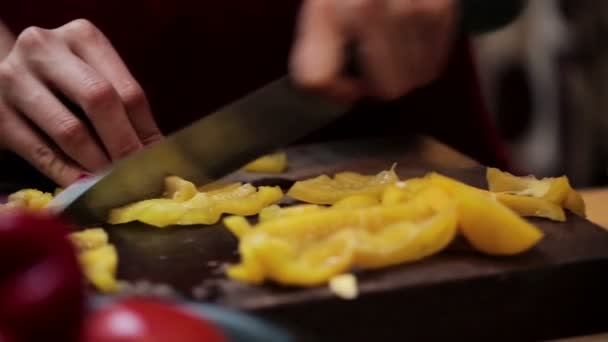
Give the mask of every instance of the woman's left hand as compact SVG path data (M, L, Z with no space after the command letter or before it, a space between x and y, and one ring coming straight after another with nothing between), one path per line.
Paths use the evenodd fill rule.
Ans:
M453 0L306 0L301 11L296 39L291 58L291 72L296 82L307 88L322 91L331 96L346 100L355 100L363 96L371 96L390 100L400 97L412 90L433 81L441 72L450 48L457 21L457 1ZM364 75L363 79L350 78L343 74L346 46L354 42L357 47L357 58Z

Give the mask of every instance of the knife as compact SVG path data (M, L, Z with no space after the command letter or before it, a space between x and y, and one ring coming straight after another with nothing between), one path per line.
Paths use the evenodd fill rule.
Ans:
M67 217L71 222L81 227L105 223L110 210L127 204L161 195L165 177L172 175L178 176L200 185L215 181L234 171L260 156L273 151L324 126L347 112L348 106L327 99L299 88L288 76L284 76L178 131L160 142L151 145L90 178L74 183L56 196L48 207L53 211Z

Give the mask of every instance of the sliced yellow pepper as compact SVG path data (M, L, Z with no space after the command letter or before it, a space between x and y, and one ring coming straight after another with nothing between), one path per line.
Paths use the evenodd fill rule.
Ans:
M114 292L118 290L118 283L116 277L116 272L118 261L118 256L115 247L110 243L106 232L101 228L90 228L81 231L70 233L69 237L76 249L79 262L83 272L88 281L100 291L106 293Z
M275 153L263 156L249 163L243 167L244 170L249 172L270 173L281 173L285 171L287 167L287 155L284 151Z
M118 256L115 248L112 244L108 244L89 250L85 250L77 255L84 273L86 277L96 288L105 293L114 292L118 289L118 284L115 276L118 260Z
M544 235L542 231L493 198L489 192L470 186L450 178L435 173L430 175L430 181L452 194L458 204L460 230L469 242L478 250L488 254L497 255L511 255L521 253L535 246Z
M363 175L351 172L337 173L333 179L325 175L297 182L291 187L287 194L293 198L304 202L316 204L332 204L344 198L356 195L367 195L379 198L386 187L398 181L398 177L393 168L389 170L380 172L376 175Z
M263 209L259 214L259 222L266 222L278 218L283 218L289 216L300 215L315 212L325 208L323 206L312 204L302 204L289 207L282 208L277 205L272 205Z
M514 195L507 193L496 193L495 195L497 200L517 213L522 216L529 216L540 217L562 222L566 220L566 216L562 207L546 199L527 196Z
M292 241L273 236L267 235L263 232L255 232L244 237L244 244L250 244L255 252L256 259L263 268L264 276L285 285L313 286L322 284L332 277L342 273L350 267L354 258L355 238L352 230L337 231L323 239L304 247L300 247Z
M233 279L248 283L259 284L265 280L265 274L264 269L258 258L255 245L251 243L241 243L239 245L239 252L241 259L241 263L237 265L228 268L226 272L229 277ZM250 235L244 233L240 236L236 235L241 239L244 239ZM225 223L228 224L233 217L229 217L225 219ZM230 230L234 232L234 226L231 226Z
M107 234L103 228L91 228L80 231L71 233L70 232L69 237L72 242L72 244L76 247L77 251L82 251L94 249L102 246L107 245L109 240Z
M577 192L573 190L568 195L563 203L563 207L578 215L582 217L586 217L586 208L584 200L582 196Z
M233 183L221 183L213 182L215 183L211 183L201 186L197 187L199 192L212 193L210 194L217 192L230 191L235 189L243 185L243 184L239 182Z
M196 187L193 183L176 176L170 176L165 178L165 188L164 197L171 199L178 202L182 202L186 201L190 199L196 195L198 191Z
M293 239L301 242L314 241L343 229L358 228L374 231L379 230L385 226L396 222L407 221L421 222L431 217L434 212L430 206L412 202L407 204L390 206L378 206L354 210L348 209L333 209L329 208L304 215L293 215L260 223L253 229L275 236Z
M386 188L382 195L381 201L382 205L393 205L406 202L411 200L415 197L415 193L409 190L407 190L400 186L396 185L391 185Z
M569 210L574 213L581 216L585 217L585 205L581 196L571 186L567 177L563 176L555 178L550 177L539 179L533 176L529 176L519 177L506 172L501 171L495 168L487 168L486 174L489 190L493 192L533 197L547 200Z
M241 216L227 216L223 221L224 224L236 237L241 238L253 231L253 228L249 222L245 217Z
M344 198L336 202L331 206L334 208L352 209L365 208L375 206L380 204L379 197L370 195L365 194L361 195L355 195Z
M7 203L2 207L9 208L14 208L30 210L36 211L44 209L53 198L53 194L44 192L34 189L23 189L9 195Z
M547 179L539 180L532 176L527 176L519 177L495 168L488 167L486 170L486 175L489 191L494 192L510 192L517 193L521 195L528 195L540 198L548 192L551 184L551 179Z
M414 261L438 252L451 242L455 233L457 220L455 203L449 201L448 195L444 191L445 205L439 213L425 200L415 200L405 204L386 206L378 205L360 208L344 207L317 208L311 206L298 208L289 215L271 217L252 227L241 217L228 217L223 222L240 240L241 263L228 269L226 274L233 279L251 283L261 283L267 278L286 285L311 286L321 284L353 267L373 268ZM275 211L289 210L275 207ZM301 208L315 208L304 212Z
M389 225L374 234L366 230L358 230L358 243L356 251L356 265L365 268L376 268L416 261L437 253L449 245L455 236L457 229L458 216L455 205L438 213L433 217L421 223L401 222Z
M168 196L179 199L163 198L146 200L134 203L111 211L108 222L112 224L118 224L130 222L136 220L157 227L165 227L171 225L216 224L223 214L231 214L248 216L257 214L264 208L278 201L284 195L279 187L268 187L262 186L257 189L249 183L237 187L230 185L223 188L206 192L197 192L190 198L184 194L190 194L195 185L181 185L178 189L188 188L186 192L177 190L167 192Z

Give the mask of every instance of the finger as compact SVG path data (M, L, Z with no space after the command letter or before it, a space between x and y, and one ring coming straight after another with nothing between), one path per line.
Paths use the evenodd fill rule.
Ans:
M296 82L307 88L327 91L330 95L342 98L356 98L360 96L362 86L355 81L344 78L341 73L344 62L344 50L346 43L346 33L342 28L336 16L334 1L330 0L308 0L303 6L297 28L297 34L290 60L291 72Z
M3 144L26 160L33 166L48 177L61 186L67 186L75 181L86 172L75 165L59 152L52 148L13 110L6 105L0 104L0 133Z
M66 40L72 51L111 83L122 100L128 114L131 123L142 142L146 144L160 140L162 135L152 115L149 103L142 88L132 75L108 39L92 24L86 20L81 19L70 22L57 30Z
M399 36L396 31L395 22L390 18L386 1L368 0L351 0L349 1L341 1L339 10L343 20L350 29L355 34L358 45L361 62L371 89L374 95L390 99L396 98L408 89L410 83L404 67L407 63L407 56L402 54L398 47L404 44L403 40L407 37Z
M103 150L98 144L84 123L77 118L39 81L27 74L23 74L16 83L8 95L14 106L26 116L57 144L59 148L73 160L89 171L96 171L108 165L109 161Z
M34 69L44 81L49 83L83 109L99 136L112 160L118 160L140 149L142 144L127 116L126 111L119 96L110 82L103 77L91 67L74 55L67 49L58 51L43 62L35 63Z
M454 29L458 14L456 1L450 0L417 1L397 0L389 0L389 11L392 16L398 30L409 44L395 45L401 48L402 53L407 53L409 68L414 78L414 83L418 86L423 85L433 80L441 73L447 53L455 31Z

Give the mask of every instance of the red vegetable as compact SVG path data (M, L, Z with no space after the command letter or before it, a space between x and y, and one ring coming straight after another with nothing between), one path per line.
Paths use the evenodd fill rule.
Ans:
M210 322L181 310L176 306L153 299L131 298L106 306L92 314L85 320L83 342L163 342L167 341L176 342L223 342L227 341L220 330Z
M43 341L47 340L68 341L75 341L78 337L82 314L84 310L84 284L73 248L66 236L66 225L58 218L48 214L11 211L0 212L0 334L5 340L16 341Z

